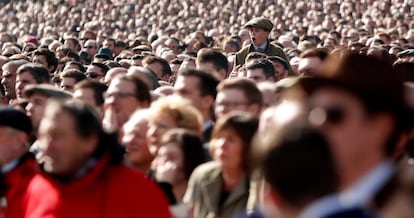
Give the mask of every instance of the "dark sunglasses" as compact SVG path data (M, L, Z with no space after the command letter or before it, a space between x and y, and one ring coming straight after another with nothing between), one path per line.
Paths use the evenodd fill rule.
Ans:
M84 74L87 76L85 77L95 78L97 78L104 75L94 72L88 72Z
M93 46L85 46L82 48L89 49L96 48Z
M328 123L331 124L339 124L344 120L346 116L346 112L344 108L340 106L333 106L329 107L317 107L313 108L310 110L308 118L311 123L315 125L320 126Z

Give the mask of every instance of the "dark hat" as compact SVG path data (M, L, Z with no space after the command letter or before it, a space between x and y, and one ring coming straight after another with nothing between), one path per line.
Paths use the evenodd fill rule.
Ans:
M255 27L262 29L268 32L270 32L273 28L273 24L269 19L262 17L257 17L252 19L244 25L244 28L248 28Z
M83 59L87 61L87 62L91 62L92 61L92 57L91 56L88 52L84 51L80 51L79 54L80 59Z
M270 56L266 58L272 62L275 61L277 61L283 65L285 69L289 69L289 65L290 65L285 59L279 56Z
M107 60L109 59L113 59L112 52L110 49L106 48L100 48L98 52L95 56L95 58L103 58Z
M48 98L67 99L71 98L72 94L54 86L49 84L30 84L25 87L23 92L25 97L29 98L35 94L38 94L44 96Z
M131 50L136 51L152 51L151 47L147 45L139 45L135 47Z
M22 131L28 134L30 134L32 130L32 124L30 119L25 113L21 111L8 106L0 106L0 126L4 126L11 127L18 130Z
M364 104L372 111L385 111L390 112L396 116L400 125L407 125L406 128L408 128L408 121L411 117L411 112L404 98L404 86L402 81L391 65L374 57L356 53L349 53L339 60L329 59L325 61L320 73L316 76L312 77L303 77L299 79L298 84L302 86L306 92L311 93L322 87L337 87L343 89L360 98Z
M414 49L409 49L402 51L397 54L397 57L400 58L410 57L414 57Z

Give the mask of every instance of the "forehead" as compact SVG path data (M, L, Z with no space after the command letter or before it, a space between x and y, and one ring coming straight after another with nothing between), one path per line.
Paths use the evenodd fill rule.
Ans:
M34 78L32 74L28 71L24 71L19 74L17 74L16 79L16 80L19 79L34 80Z
M325 87L319 89L312 94L310 100L311 105L316 105L316 106L320 105L345 104L348 106L357 107L362 107L362 105L359 99L349 91L340 88L332 87Z
M184 89L199 90L199 78L195 76L178 76L175 84L175 88L178 89Z
M135 89L135 85L132 81L120 79L118 78L114 78L116 79L112 80L109 86L107 91L109 92L112 91L134 91Z
M242 91L243 90L232 88L228 88L230 89L224 89L218 92L216 97L217 101L220 100L246 100L246 97Z
M45 132L61 130L68 131L75 131L75 127L74 129L75 123L73 117L69 113L65 111L60 111L52 110L47 112L49 112L50 113L46 113L42 120L39 128L39 132Z
M95 72L102 72L102 69L100 67L93 65L89 65L87 69L88 72L94 71Z

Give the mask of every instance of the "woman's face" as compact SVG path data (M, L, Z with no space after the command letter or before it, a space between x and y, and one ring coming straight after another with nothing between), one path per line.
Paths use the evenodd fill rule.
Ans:
M154 116L149 119L148 128L147 134L146 135L147 141L151 154L156 155L161 144L161 140L163 135L169 130L177 127L175 120L174 120L166 114L163 114L159 113L158 115Z
M164 170L167 168L172 171L173 174L172 179L173 184L181 181L185 178L184 169L184 156L182 151L180 147L175 143L168 143L164 145L163 145L159 148L158 153L154 161L153 166L155 166L154 170L159 170L160 168L164 168Z
M220 167L223 171L236 170L242 170L242 162L243 142L233 129L229 128L225 128L219 132L217 136L213 138L211 142L211 146L213 146L214 153L213 154L214 159L219 163Z

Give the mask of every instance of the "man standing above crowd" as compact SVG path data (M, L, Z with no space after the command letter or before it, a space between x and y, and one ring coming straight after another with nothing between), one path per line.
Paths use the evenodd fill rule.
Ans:
M265 54L269 56L277 56L281 57L287 61L287 58L281 47L270 43L268 37L270 33L273 28L273 24L269 19L261 17L257 17L249 21L244 27L248 29L252 43L248 46L245 47L236 54L235 62L235 66L242 65L245 63L245 59L249 53L254 52L260 52Z

